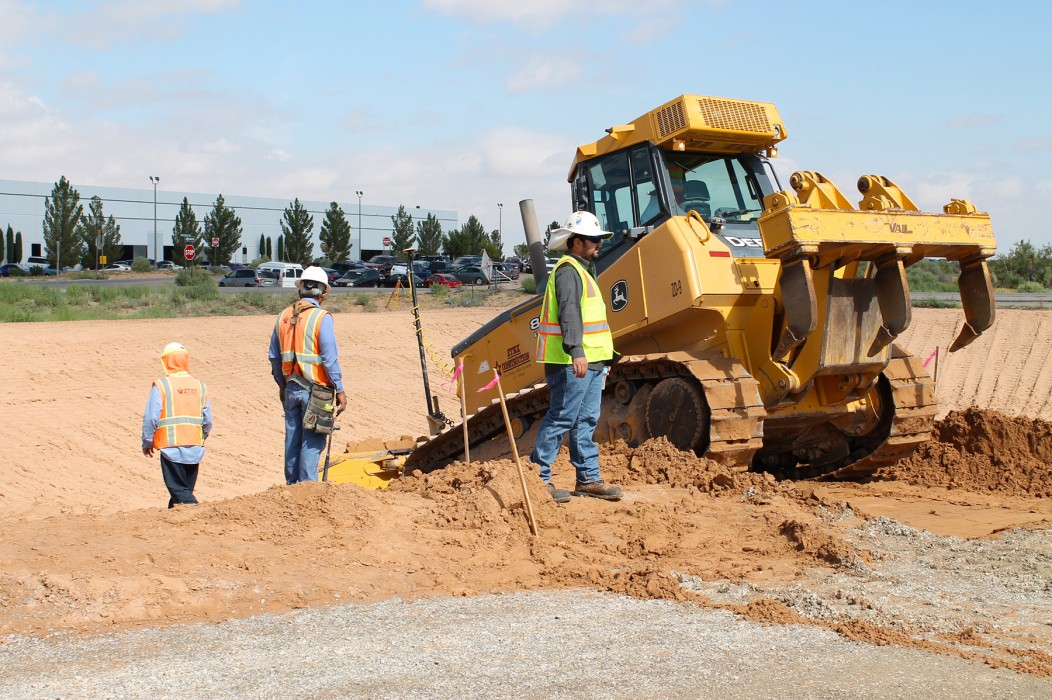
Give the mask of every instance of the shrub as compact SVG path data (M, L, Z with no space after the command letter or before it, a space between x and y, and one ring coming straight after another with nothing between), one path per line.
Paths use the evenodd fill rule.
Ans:
M1017 293L1030 294L1044 293L1048 291L1046 287L1035 281L1025 281L1018 285L1017 289Z
M132 271L137 272L151 272L152 267L148 259L144 257L136 257L132 263Z
M537 294L537 288L536 281L532 275L528 276L522 275L524 276L520 276L520 283L523 290L529 294Z
M213 283L213 276L206 270L196 267L188 267L177 272L176 279L176 285L185 287L190 286L211 286Z
M444 285L436 284L430 287L430 294L438 300L443 301L447 299L449 295L450 289Z

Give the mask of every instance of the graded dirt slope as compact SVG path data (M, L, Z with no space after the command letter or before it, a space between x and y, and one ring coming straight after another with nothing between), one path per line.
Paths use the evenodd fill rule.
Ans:
M25 351L11 358L0 395L6 463L0 474L0 636L213 620L340 603L537 589L586 588L728 608L752 619L824 625L851 639L929 649L1039 675L1052 675L1049 522L1052 517L1048 380L1034 368L1048 361L1052 312L1002 312L993 332L939 365L939 397L946 407L936 442L868 484L778 483L760 474L728 474L714 464L656 441L636 449L604 445L601 461L606 479L624 485L627 498L618 505L580 498L557 508L531 471L526 477L541 536L531 537L513 461L453 466L430 476L399 480L387 491L366 491L350 485L284 485L281 467L282 420L265 353L273 320L267 317L7 325L3 332ZM336 323L351 404L339 436L349 441L427 432L412 318L404 313L339 314ZM158 465L139 451L141 414L162 346L176 339L189 347L192 371L209 385L216 421L197 491L202 506L169 510ZM493 316L495 309L433 311L425 320L425 336L438 355ZM952 340L960 312L917 309L905 345L923 358ZM574 477L564 455L556 470L556 484L567 487ZM442 393L443 374L434 367L430 383ZM963 585L982 579L981 592Z

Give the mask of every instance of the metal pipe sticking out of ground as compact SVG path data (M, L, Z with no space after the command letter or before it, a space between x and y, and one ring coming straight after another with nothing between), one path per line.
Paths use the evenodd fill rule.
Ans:
M403 250L408 259L407 266L407 276L411 297L416 336L418 346L429 426L431 434L437 434L445 426L437 406L437 397L433 397L430 392L429 381L426 363L426 357L415 282L415 277L413 267L415 248L410 247Z
M520 210L532 268L538 295L543 294L548 275L543 239L539 231L533 199L526 199L519 202Z

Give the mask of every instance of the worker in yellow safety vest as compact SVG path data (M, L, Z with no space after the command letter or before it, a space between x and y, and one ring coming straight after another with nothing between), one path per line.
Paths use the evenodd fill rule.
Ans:
M576 483L572 495L616 501L622 499L622 489L606 484L601 478L594 432L600 415L601 397L609 362L614 358L613 342L606 316L606 305L592 269L603 241L613 234L602 230L596 217L588 211L578 211L571 215L565 226L551 232L549 251L566 251L549 276L542 305L536 352L537 361L543 364L551 398L549 409L539 429L531 460L536 463L554 501L562 504L570 500L572 493L551 484L551 468L565 436L569 433L569 457L576 471Z
M204 442L212 430L212 413L206 385L189 374L189 354L182 344L173 341L162 350L161 361L166 376L154 380L144 414L142 429L142 449L144 456L153 457L155 449L159 451L163 479L170 494L169 508L179 505L193 505L199 503L194 494L200 464L205 454Z

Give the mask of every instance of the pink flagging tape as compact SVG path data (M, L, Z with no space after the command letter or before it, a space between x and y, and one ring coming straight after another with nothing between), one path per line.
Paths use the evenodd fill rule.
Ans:
M938 353L938 348L936 348L928 357L924 362L923 365L926 368L933 358L935 358Z
M499 375L495 373L494 377L488 384L477 390L477 394L491 389L495 387L500 379Z

